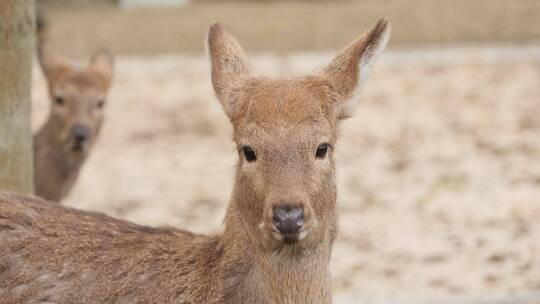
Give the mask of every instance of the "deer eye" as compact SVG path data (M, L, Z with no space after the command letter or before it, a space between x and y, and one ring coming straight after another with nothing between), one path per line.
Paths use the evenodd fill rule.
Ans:
M97 104L97 106L99 109L103 108L104 104L105 104L105 100L99 100Z
M242 149L242 151L246 160L249 162L257 161L256 160L256 155L252 148L248 146L243 146Z
M57 97L54 97L54 100L55 104L59 105L63 106L61 105L64 105L65 102L63 97L59 96L55 96Z
M316 151L316 157L321 159L325 157L327 153L330 146L329 144L325 143L319 145Z

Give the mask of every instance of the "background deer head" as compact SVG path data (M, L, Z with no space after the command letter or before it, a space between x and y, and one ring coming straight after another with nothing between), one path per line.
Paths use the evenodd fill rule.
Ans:
M77 67L62 59L52 52L45 39L44 34L40 34L39 47L39 60L48 83L51 107L49 122L54 129L56 143L62 144L67 152L78 155L85 155L93 144L103 122L103 109L106 102L107 93L110 86L113 74L113 57L108 51L99 51L95 53L86 67Z

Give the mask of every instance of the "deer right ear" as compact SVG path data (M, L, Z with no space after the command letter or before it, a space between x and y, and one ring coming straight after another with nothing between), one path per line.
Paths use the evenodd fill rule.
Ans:
M38 33L38 59L46 78L51 82L60 74L64 71L69 69L70 65L68 64L58 56L51 50L49 45L46 40L45 33Z
M227 115L231 118L234 116L237 107L231 97L234 90L241 86L250 75L250 65L242 48L235 38L227 32L220 23L214 23L210 28L208 33L207 44L211 65L211 75L213 87L218 98L222 104Z

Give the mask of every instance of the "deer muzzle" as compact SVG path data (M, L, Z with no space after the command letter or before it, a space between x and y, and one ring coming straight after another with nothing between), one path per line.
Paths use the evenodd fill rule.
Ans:
M303 232L305 225L304 226L305 220L303 207L288 203L278 205L274 209L272 218L273 230L280 234L275 236L280 240L287 244L294 244L303 238L304 234L300 234Z

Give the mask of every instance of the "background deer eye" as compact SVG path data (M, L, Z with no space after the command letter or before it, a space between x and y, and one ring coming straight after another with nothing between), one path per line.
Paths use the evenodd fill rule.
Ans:
M64 105L64 98L59 96L55 97L54 100L55 104L60 105Z
M245 158L248 162L252 162L256 160L256 157L255 153L252 148L248 146L244 146L242 149Z
M316 157L319 158L324 158L328 152L329 144L324 143L319 145L316 151Z
M101 109L101 107L102 109L105 103L105 101L104 100L100 100L97 104L97 107Z

